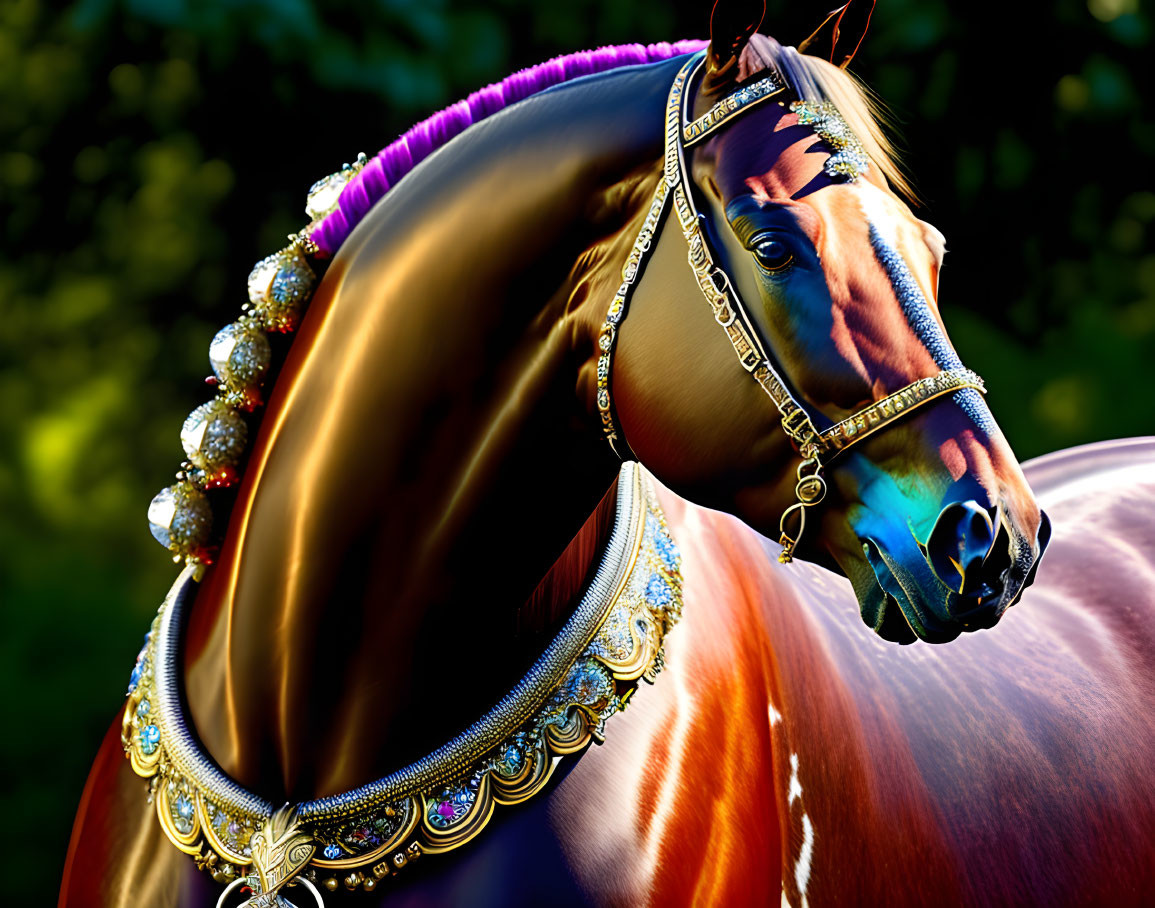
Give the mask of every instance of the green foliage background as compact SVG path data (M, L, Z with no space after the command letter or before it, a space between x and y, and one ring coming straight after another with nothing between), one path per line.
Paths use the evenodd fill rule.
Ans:
M488 81L556 54L606 43L704 36L710 2L679 7L653 0L574 0L562 4L521 0L84 0L62 9L41 0L0 0L0 209L4 215L0 281L0 673L7 695L0 702L0 848L8 903L47 903L54 894L73 813L91 756L114 715L142 633L175 572L144 526L144 508L180 460L177 433L185 413L204 399L208 340L237 313L249 267L301 225L304 189L360 150L372 153L417 119ZM1051 0L1038 4L948 4L943 0L881 0L856 68L902 119L910 166L926 204L922 215L944 230L952 249L942 276L942 309L963 359L988 379L993 408L1021 458L1082 442L1155 430L1155 402L1144 367L1155 360L1155 193L1150 191L1155 129L1150 103L1152 11L1135 0ZM772 4L764 30L794 44L805 31L782 32L776 22L817 24L826 5Z

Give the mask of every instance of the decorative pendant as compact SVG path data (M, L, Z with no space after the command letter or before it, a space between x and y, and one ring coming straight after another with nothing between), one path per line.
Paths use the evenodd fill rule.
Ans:
M252 838L252 859L263 893L274 893L306 867L316 850L316 839L301 827L298 810L286 803L273 814Z

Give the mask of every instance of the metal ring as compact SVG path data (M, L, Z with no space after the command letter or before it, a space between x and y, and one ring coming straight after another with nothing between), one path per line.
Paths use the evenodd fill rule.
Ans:
M796 485L796 495L800 503L807 506L815 505L821 502L825 497L827 489L824 478L820 474L816 473L801 478ZM803 489L808 486L815 487L815 491L811 495Z
M319 908L324 908L323 898L313 883L303 876L298 876L293 882L303 885L311 892L315 899Z
M229 884L221 894L216 903L216 908L224 908L224 904L227 897L234 889L246 883L248 878L241 877Z
M720 293L725 294L733 289L732 288L727 272L717 265L709 274L711 282ZM717 277L721 277L722 281L721 285L718 284Z
M822 465L818 458L812 456L801 461L796 468L796 476L798 480L814 476L820 473L822 469Z

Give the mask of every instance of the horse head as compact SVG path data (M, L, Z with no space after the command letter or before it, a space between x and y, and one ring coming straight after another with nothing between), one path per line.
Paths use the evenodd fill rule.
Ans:
M616 344L613 404L621 436L639 459L684 496L733 513L769 536L782 532L789 551L809 510L811 527L799 543L801 556L838 567L854 585L863 620L887 640L947 642L965 631L993 626L1030 583L1049 536L1049 525L981 394L978 376L941 389L894 418L871 422L891 396L939 374L968 375L945 332L935 300L945 241L936 229L915 216L901 194L908 192L869 97L843 69L721 20L716 9L714 31L697 79L688 79L686 103L684 173L705 246L712 250L711 282L730 286L771 366L819 432L843 420L862 437L822 458L824 500L812 508L801 503L798 445L783 430L781 413L732 353L744 344L725 323L731 312L702 304L714 291L684 266L686 244L673 217L660 232ZM773 95L730 119L735 93Z

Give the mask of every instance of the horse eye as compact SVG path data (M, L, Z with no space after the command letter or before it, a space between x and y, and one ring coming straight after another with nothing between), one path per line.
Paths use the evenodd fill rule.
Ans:
M773 238L767 237L757 242L753 248L753 252L760 266L764 269L771 272L780 272L789 267L793 261L793 255L785 243Z

